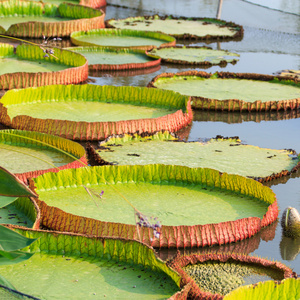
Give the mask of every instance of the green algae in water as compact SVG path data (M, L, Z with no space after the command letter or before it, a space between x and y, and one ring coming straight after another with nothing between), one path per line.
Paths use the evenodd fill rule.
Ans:
M223 172L245 176L260 177L266 177L275 173L279 173L283 170L291 171L293 167L297 166L298 161L289 156L291 152L284 150L275 150L248 145L243 145L235 140L211 140L206 143L192 142L188 143L180 142L173 142L166 140L147 140L147 138L140 138L138 137L124 142L122 138L114 139L113 142L101 143L101 146L109 148L107 150L103 148L97 151L101 158L108 162L113 162L122 165L136 165L155 164L182 165L190 167L199 167L216 169Z
M8 170L13 173L21 173L33 171L38 170L43 170L55 167L59 167L66 164L70 163L74 161L74 159L67 155L55 150L51 149L44 149L37 147L22 147L15 145L4 144L0 142L0 165Z
M91 298L96 299L104 298L111 299L165 299L170 297L179 290L176 284L164 273L156 273L142 266L130 265L123 262L106 261L92 258L72 257L37 253L24 263L0 267L1 275L11 282L19 291L43 299L87 299Z
M217 78L213 79L207 79L196 77L178 77L176 76L172 78L159 78L154 84L157 88L176 91L184 95L195 96L200 96L206 98L222 100L231 99L237 99L249 102L254 102L258 100L265 102L268 101L289 100L290 99L299 98L300 90L298 87L276 83L253 80L237 79L221 79Z
M9 116L12 118L18 115L25 115L37 118L46 119L55 119L75 121L83 121L90 122L97 121L99 122L127 120L147 118L157 118L174 112L177 110L173 109L155 108L125 104L93 102L89 101L83 102L80 101L76 102L69 102L64 102L28 103L17 105L13 105L7 106Z
M23 226L30 228L33 226L33 222L22 212L18 209L16 207L14 203L13 203L5 207L1 208L0 209L0 224L9 224Z
M252 264L229 262L224 263L220 262L204 262L204 263L192 265L188 265L183 268L188 275L193 278L199 287L207 292L212 292L210 293L225 295L240 286L252 284L273 279L276 280L283 280L283 273L280 271L276 271L269 268Z
M127 35L127 36L99 35L94 35L90 34L92 35L84 35L76 37L76 40L80 42L85 42L90 43L96 45L104 46L123 47L144 46L151 45L159 47L162 44L166 43L166 40L162 40L158 39L144 37L132 36Z
M101 51L103 52L97 52L97 50L93 51L83 50L76 50L72 49L72 50L85 56L88 61L89 65L98 64L105 64L116 65L123 64L142 63L146 63L154 60L143 54L115 52L107 52Z
M14 57L0 57L0 75L7 74L5 73L26 72L32 73L43 72L51 72L58 71L66 69L71 67L65 65L48 62L45 58L45 60L37 60L33 61L29 60L25 60Z
M212 24L214 23L203 25L204 21L175 20L170 19L162 20L158 19L152 20L145 20L141 18L136 22L134 17L122 20L110 20L108 23L116 28L125 29L131 29L145 31L157 31L172 35L181 35L188 34L203 37L207 35L214 36L222 35L227 36L233 36L237 32L227 27L220 27L220 24Z
M212 64L217 64L223 61L231 62L238 59L239 55L238 54L220 50L216 50L201 48L171 48L167 47L167 48L158 49L154 49L149 52L150 55L155 55L161 58L166 60L170 59L173 61L182 61L198 63L203 62L208 62Z
M73 20L72 18L64 18L57 16L58 17L52 16L47 16L49 17L43 16L36 16L32 15L34 16L14 16L4 17L0 17L0 23L2 27L6 30L8 30L11 25L19 23L32 22L59 22Z
M116 189L123 195L133 204L135 208L149 216L155 216L165 225L175 226L184 225L202 225L210 223L216 223L235 220L248 217L257 217L262 218L268 208L268 204L258 200L245 196L241 196L232 192L215 189L208 189L193 185L184 186L179 184L177 185L142 183L120 183L113 186L103 184L87 186L99 194L103 189L104 193L102 200L97 199L97 205L82 186L63 188L59 188L45 191L41 190L37 191L40 197L40 200L45 201L47 205L57 207L69 213L108 222L115 222L135 225L135 221L132 207L114 190Z

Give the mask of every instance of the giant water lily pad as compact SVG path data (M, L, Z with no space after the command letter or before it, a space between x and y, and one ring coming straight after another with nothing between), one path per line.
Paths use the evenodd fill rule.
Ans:
M280 300L285 298L290 299L300 299L300 279L289 278L284 280L279 283L273 280L265 282L261 282L254 286L246 286L240 287L230 293L224 297L224 300L241 300L239 299L248 300L256 299L275 300Z
M184 46L182 47L178 46L176 47L168 47L155 49L155 48L147 52L147 55L154 58L160 58L164 62L168 62L172 63L198 65L210 66L219 64L223 66L229 63L236 63L238 59L239 55L237 54L222 50L214 50L210 48L204 47L188 47Z
M227 39L240 38L243 34L243 30L242 26L230 22L209 18L176 18L169 16L161 17L157 15L152 16L130 17L129 18L117 20L113 19L106 21L107 28L108 27L123 29L130 29L150 31L161 32L171 35L177 38L210 39Z
M56 83L57 84L64 84L79 83L85 81L88 76L88 67L87 60L80 54L69 51L53 48L55 56L44 57L45 54L40 47L33 45L20 45L15 48L12 45L0 43L0 88L3 89L24 88L32 86L42 86Z
M15 130L0 130L0 165L5 168L16 174L19 179L26 181L28 177L35 177L49 171L57 172L61 169L86 166L87 162L85 156L85 149L79 144L59 137L36 132Z
M147 88L86 85L55 85L42 87L8 91L0 100L3 105L0 109L0 122L17 129L41 132L76 140L99 140L107 137L112 134L117 134L141 132L154 132L160 130L176 131L188 125L192 120L192 114L189 98L173 92Z
M64 170L56 174L47 173L34 179L30 185L35 186L40 198L37 202L41 211L43 225L55 230L77 232L87 234L135 238L158 247L169 247L202 246L227 243L244 239L253 235L261 228L271 223L277 218L278 210L275 196L271 189L263 186L256 181L236 175L230 175L211 169L191 168L180 166L154 165L138 166L105 166ZM134 213L138 211L148 216L157 217L163 224L160 237L153 239L152 229L143 227L137 232L135 222Z
M180 277L176 272L167 267L165 263L156 257L152 248L136 241L107 238L90 238L80 235L63 234L56 232L21 230L19 228L18 232L29 238L39 238L29 248L29 253L36 252L26 263L6 266L0 266L1 275L5 276L19 291L41 299L51 299L55 298L64 299L116 298L133 299L166 299L179 291Z
M0 1L0 22L2 27L6 30L6 34L11 36L24 37L41 38L44 36L48 37L59 36L69 36L72 32L85 29L86 30L104 27L104 18L105 14L102 11L90 8L85 6L66 3L62 3L58 6L54 4L41 2L29 1L9 0L9 1Z
M149 68L154 67L160 64L161 58L152 58L146 55L144 50L117 49L109 49L102 47L90 47L77 47L67 48L67 49L81 54L86 57L88 61L89 69L97 71L109 70L113 71L124 70L138 69Z
M173 74L174 73L164 73L157 76L148 84L148 87L155 87L167 90L172 90L187 95L192 96L194 108L201 109L239 111L263 111L276 110L297 109L300 105L300 82L296 80L268 75L257 74L220 72L220 73L211 74L205 72L190 71Z
M253 257L244 255L230 254L208 254L204 255L196 254L180 256L179 255L169 262L169 266L178 272L182 277L182 285L189 283L191 286L189 296L192 299L223 299L224 296L240 286L257 284L258 282L270 280L271 279L279 281L285 278L296 277L292 270L286 266L278 262L271 261L257 257Z
M183 165L191 167L204 167L216 169L220 171L249 177L253 177L259 180L266 180L288 174L300 167L300 158L293 150L275 150L242 144L238 138L227 138L219 137L203 142L180 142L168 132L160 133L153 135L142 137L136 134L117 137L111 137L99 143L100 148L96 150L100 160L104 164L118 164L122 165L153 164L158 163L179 165Z
M175 38L166 34L161 33L144 31L125 29L93 29L95 30L83 31L75 32L71 34L71 40L73 44L83 46L103 46L111 48L132 49L149 50L155 47L174 46L176 42Z
M106 0L46 0L42 2L44 2L56 4L58 5L64 2L74 4L78 4L95 8L97 8L101 7L106 6ZM37 0L30 0L33 1L39 1Z

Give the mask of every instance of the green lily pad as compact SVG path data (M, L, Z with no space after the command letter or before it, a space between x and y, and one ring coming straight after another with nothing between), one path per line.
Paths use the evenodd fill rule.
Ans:
M160 32L171 35L177 38L212 39L240 38L243 34L243 28L239 25L221 20L209 18L176 18L169 16L161 17L157 15L152 16L130 17L129 18L117 20L113 19L106 21L106 27L110 27L122 29L130 29Z
M83 46L103 46L111 48L132 49L149 50L155 47L174 46L176 42L175 38L169 35L155 32L125 29L94 29L96 30L83 31L75 32L71 34L71 40L73 44Z
M275 220L277 208L275 196L269 188L262 187L260 183L240 176L223 174L211 169L191 168L179 166L155 165L137 166L106 166L64 170L54 174L48 173L33 179L39 195L37 202L40 208L42 217L42 223L46 226L55 230L77 232L88 234L136 238L140 235L136 230L134 213L139 211L148 216L157 217L163 224L161 237L153 241L154 245L163 247L174 243L179 247L185 245L199 245L203 243L226 243L227 237L222 237L224 231L230 230L226 226L251 221L255 221L256 225L247 225L246 234L250 227L259 229L265 222L269 224ZM141 236L144 242L150 243L153 235L151 229L141 227L142 232ZM212 230L210 227L214 228L209 238L205 237L205 232ZM221 236L214 240L214 234ZM180 235L174 234L179 229ZM195 240L194 234L199 235Z
M87 60L80 54L56 48L53 48L54 56L51 55L47 58L44 57L45 54L39 46L31 45L20 45L15 48L12 45L0 43L0 88L5 89L20 88L24 88L32 86L41 86L48 85L53 83L62 84L79 83L87 79L88 73L88 69Z
M271 300L292 299L300 299L300 279L289 278L284 280L280 283L273 281L262 282L257 284L256 286L250 286L240 287L230 293L224 297L224 300L245 300L260 299Z
M222 50L214 50L210 48L204 47L167 47L163 48L153 49L147 52L146 54L154 58L160 58L164 62L176 63L180 64L203 65L209 66L218 64L222 65L226 65L228 63L236 63L238 59L239 55L237 54Z
M140 69L152 67L159 65L161 60L158 58L155 59L147 56L143 50L117 49L109 49L102 47L72 47L67 49L81 54L87 58L90 70L109 70L116 71L121 70Z
M8 0L10 1L0 1L0 21L1 25L6 31L6 35L22 37L32 37L37 38L57 36L69 36L72 32L84 29L104 28L104 18L105 14L101 11L85 6L66 3L62 3L58 6L55 4L31 1Z
M79 144L59 137L30 131L10 130L0 130L0 165L14 173L18 173L18 178L34 177L49 171L58 171L65 168L86 166L87 162L85 158L85 149Z
M22 226L30 228L32 228L34 224L35 220L36 219L31 219L27 214L27 213L23 208L30 205L32 206L32 210L34 209L34 205L29 199L21 198L23 199L17 198L20 199L16 201L5 207L0 208L0 224L9 224ZM19 203L22 201L27 201L27 205Z
M119 137L111 137L99 143L100 148L96 152L103 164L135 165L154 164L159 163L166 164L183 165L191 167L213 168L223 172L261 179L266 178L270 179L273 176L287 175L300 165L300 156L297 157L294 151L290 150L275 150L242 144L240 140L236 138L225 138L219 137L203 142L180 142L166 132L144 137L137 135L127 135ZM245 162L252 161L256 163L250 164Z
M14 128L25 130L42 132L78 140L98 140L114 134L164 130L176 131L184 127L192 121L192 114L189 98L176 93L145 88L86 85L54 85L31 89L9 91L1 98L1 102L4 106L0 110L0 122Z
M264 110L297 109L300 105L299 91L300 83L296 80L287 80L283 78L267 75L241 73L237 74L228 72L211 74L203 72L191 71L193 72L183 72L175 74L171 73L164 73L157 76L148 84L148 87L156 87L162 89L175 91L185 95L193 96L193 107L200 109L227 110L232 111L242 111L246 110L250 111L255 110L259 111Z
M203 298L212 299L221 299L232 291L241 286L248 285L254 285L259 282L273 279L278 281L295 276L290 268L278 262L271 261L261 258L248 256L240 254L210 254L202 255L198 254L178 256L168 262L168 265L182 276L182 285L191 284L191 287L189 295L191 299L199 299ZM256 300L261 298L252 298Z
M170 269L160 259L156 258L152 248L138 242L107 238L102 239L90 238L78 235L71 235L38 231L23 231L19 231L28 237L40 238L29 248L30 252L37 252L24 264L18 264L7 266L0 266L0 273L8 280L21 292L43 299L60 298L58 299L77 298L83 299L98 298L151 299L165 299L170 297L179 290L179 284L180 278L177 273Z
M77 4L78 4L95 8L97 8L101 7L106 6L106 0L46 0L42 2L57 4L55 5L59 5L64 2L66 3ZM40 0L30 0L32 1L36 1L38 2Z

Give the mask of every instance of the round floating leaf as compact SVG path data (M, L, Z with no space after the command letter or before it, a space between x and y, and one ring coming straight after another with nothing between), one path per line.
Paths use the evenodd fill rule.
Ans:
M242 144L240 140L236 138L224 138L220 137L203 142L180 142L167 132L163 133L159 132L154 135L149 135L142 137L136 134L117 137L111 137L100 143L99 147L96 151L96 159L102 164L118 164L122 165L153 164L160 163L164 164L183 165L190 167L214 168L222 172L257 178L256 179L262 181L289 174L300 166L300 156L297 156L293 150L275 150ZM252 164L248 164L249 161L256 162Z
M280 283L273 281L262 282L253 287L254 286L249 286L241 287L233 291L224 297L224 300L244 300L261 299L270 300L293 299L300 299L300 279L289 278L284 280Z
M161 60L158 58L154 59L146 55L144 50L117 49L114 49L102 47L94 47L77 47L65 48L67 49L81 54L86 57L88 61L89 69L93 71L111 70L112 71L124 70L139 69L147 68L152 67L159 65Z
M205 255L197 254L178 256L168 262L168 265L182 276L182 285L191 284L189 295L190 299L223 299L224 295L228 294L240 286L245 285L254 285L261 281L271 280L269 279L281 280L295 276L292 270L279 262L271 261L257 257L253 257L240 254L210 254ZM251 298L254 299L262 299L260 298Z
M80 5L76 5L67 3L62 3L58 6L54 4L22 0L24 1L12 0L0 2L0 16L1 24L6 30L6 34L12 36L24 37L41 38L44 36L48 37L65 36L69 36L72 32L85 29L86 30L105 27L104 22L105 15L101 10L97 10L92 8Z
M48 173L38 177L31 184L36 186L39 196L38 205L41 211L43 225L55 230L76 232L101 236L113 236L138 239L158 247L177 247L202 246L227 243L249 237L258 232L263 227L271 223L277 218L278 210L275 196L272 190L253 180L236 175L220 174L217 170L161 165L105 166L64 170L54 174ZM134 212L140 212L148 216L150 221L155 217L162 223L161 234L158 238L153 239L152 229L143 227L136 231Z
M90 297L98 297L134 299L163 299L168 298L179 291L180 277L163 262L155 256L153 249L143 244L133 241L108 238L99 239L86 237L81 235L72 235L39 231L26 231L22 230L21 233L30 238L39 238L29 249L29 253L36 252L26 263L0 267L0 273L8 279L19 291L39 298L46 299L56 297L61 299L76 298L86 299ZM51 283L51 289L48 288Z
M214 50L210 48L204 47L169 47L154 49L145 53L154 58L160 58L163 62L167 62L181 64L201 65L210 66L219 64L221 65L225 65L228 63L236 63L238 59L239 55L237 54L222 50Z
M155 32L151 32L135 30L125 29L97 29L93 30L74 32L71 35L71 39L72 43L76 45L87 46L104 46L110 48L119 49L132 49L149 50L154 47L158 47L175 46L176 42L175 38L169 35Z
M228 39L241 38L243 34L243 30L242 26L229 22L217 19L207 18L183 18L185 17L176 18L169 16L161 17L157 15L152 16L136 17L130 17L125 19L117 20L113 19L106 21L107 28L108 27L123 29L130 29L150 31L161 32L168 34L180 39L182 38L195 39Z
M214 74L211 74L200 71L189 71L175 74L171 73L164 73L157 76L148 84L148 87L156 87L162 89L175 91L185 95L192 96L194 108L201 109L237 111L263 111L278 110L297 109L300 105L299 91L300 85L299 81L281 77L277 77L269 75L241 73L218 72Z
M88 6L93 8L97 8L102 7L107 5L106 0L66 0L47 0L42 2L52 3L54 4L61 5L59 4L66 2L64 3L79 4L84 6ZM32 0L35 1L39 1L37 0Z
M177 131L192 122L192 111L190 105L190 99L177 93L155 89L132 87L122 87L87 85L54 85L43 87L9 91L1 98L2 108L0 104L0 122L17 129L42 132L61 136L69 139L80 140L97 140L105 138L113 134L117 134L141 132L155 132L161 130Z
M79 144L59 137L31 131L11 130L0 130L0 165L1 165L15 174L21 180L26 181L30 177L35 177L49 171L56 172L62 169L69 168L87 166L87 162L85 156L85 149Z
M17 46L16 51L12 45L6 44L0 44L0 88L4 89L23 88L34 86L40 86L49 85L54 83L61 84L79 83L87 79L88 73L88 67L87 60L80 54L64 50L57 48L53 48L54 55L49 55L48 59L44 57L45 54L39 46L31 45L21 45Z

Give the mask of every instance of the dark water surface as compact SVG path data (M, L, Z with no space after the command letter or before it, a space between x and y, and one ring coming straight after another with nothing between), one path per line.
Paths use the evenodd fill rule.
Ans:
M298 0L283 1L285 0L259 1L227 0L223 3L221 19L234 22L244 26L244 38L240 41L236 41L206 44L202 42L192 41L177 41L177 44L194 45L200 46L204 45L217 49L227 50L240 53L240 59L235 65L229 64L225 67L215 66L205 70L209 72L222 71L273 74L284 69L300 70L300 4ZM262 147L276 149L291 148L300 153L300 112L279 112L234 114L199 111L195 113L193 124L181 132L184 138L191 141L218 136L239 136L243 142ZM132 16L150 15L156 13L162 15L171 14L175 16L198 17L215 17L218 5L218 0L188 0L184 1L154 0L127 1L115 0L108 0L109 4L106 8L106 20L113 18L124 18ZM209 250L218 251L240 251L283 262L294 269L298 273L300 273L300 240L294 240L282 236L280 223L270 226L249 240L231 245L201 249L202 253ZM117 85L146 86L153 77L164 72L176 72L188 70L204 70L196 67L181 67L164 64L159 70L154 69L152 73L132 72L113 74L91 74L98 85ZM281 179L268 184L276 193L280 209L279 219L283 211L288 206L296 207L300 212L300 171L287 178ZM177 251L167 250L160 253L162 258L166 258ZM115 5L126 6L128 7L119 7ZM260 2L259 7L255 2Z

